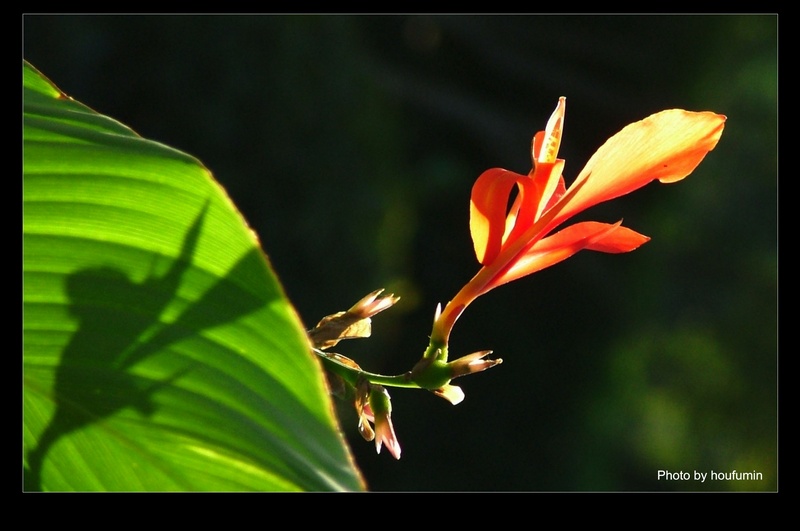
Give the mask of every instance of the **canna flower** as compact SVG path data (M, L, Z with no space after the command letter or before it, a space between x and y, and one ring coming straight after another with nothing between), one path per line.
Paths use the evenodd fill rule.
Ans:
M430 345L445 350L452 327L465 308L478 297L499 286L549 267L584 249L610 253L629 252L650 239L617 223L611 224L591 221L579 222L553 233L558 226L589 207L629 193L657 179L663 183L677 182L690 174L716 145L722 133L726 117L712 112L693 112L677 109L662 111L623 128L598 149L567 190L562 173L566 161L557 158L564 124L565 100L562 96L544 131L537 132L532 141L532 169L526 176L498 168L488 170L479 176L472 189L470 211L470 229L476 256L482 267L435 318ZM510 195L516 188L517 194L511 208L507 207Z

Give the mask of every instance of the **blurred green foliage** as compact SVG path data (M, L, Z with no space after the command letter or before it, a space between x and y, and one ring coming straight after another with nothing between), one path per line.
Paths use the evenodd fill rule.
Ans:
M406 371L425 348L436 302L446 302L477 270L467 227L469 191L476 176L494 165L527 173L530 137L544 125L559 96L569 98L562 150L568 183L604 140L628 123L665 108L712 110L729 116L722 141L690 178L674 186L652 185L632 195L591 209L584 218L612 222L624 217L626 225L653 238L634 253L614 256L585 252L555 267L492 292L471 306L453 330L453 357L489 347L506 361L500 368L462 382L468 398L456 408L427 393L395 389L393 415L404 458L398 463L359 439L351 407L341 408L342 425L372 490L592 491L777 490L777 15L637 16L24 16L24 56L71 96L153 138L197 156L216 174L258 235L292 301L309 327L321 316L346 308L370 291L381 286L403 297L398 306L376 318L371 339L341 348L369 371ZM657 480L658 470L731 472L762 472L760 482Z

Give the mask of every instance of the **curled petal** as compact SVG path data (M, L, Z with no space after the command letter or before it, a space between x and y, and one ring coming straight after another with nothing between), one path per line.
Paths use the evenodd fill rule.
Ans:
M515 186L519 186L520 195L525 194L525 189L531 186L532 182L528 177L507 170L495 168L486 171L478 177L472 189L470 207L470 230L477 259L482 264L490 263L500 251L504 237L508 232L506 228L508 213L508 199ZM524 200L520 198L519 202L515 203L517 210ZM516 212L512 209L511 215L516 218Z
M679 109L671 109L654 114L645 119L627 126L604 143L591 158L572 185L586 181L558 216L556 224L594 205L629 193L656 179L665 183L677 182L690 174L716 145L723 131L726 117L710 112L692 112Z

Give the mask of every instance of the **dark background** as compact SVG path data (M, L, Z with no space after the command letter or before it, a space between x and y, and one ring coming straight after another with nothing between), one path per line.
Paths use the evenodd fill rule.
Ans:
M468 396L456 407L424 391L393 390L393 420L404 454L399 462L360 439L351 407L340 408L341 424L372 490L516 491L777 490L777 16L308 16L27 16L23 17L23 56L70 96L152 138L199 157L223 185L258 235L291 300L309 327L324 315L346 308L371 290L382 286L402 297L400 304L375 319L372 339L340 344L336 349L374 372L399 373L409 369L425 349L436 303L446 303L478 269L467 228L470 186L482 171L498 165L524 174L530 169L529 139L544 126L560 95L568 100L562 152L568 184L599 145L626 124L668 107L715 111L729 116L720 144L688 179L671 186L652 184L634 194L590 209L581 219L618 221L653 238L647 245L626 255L584 252L557 266L500 288L477 300L458 321L451 339L452 357L490 348L506 362L491 371L457 380ZM758 482L658 481L657 471L732 472L762 472Z

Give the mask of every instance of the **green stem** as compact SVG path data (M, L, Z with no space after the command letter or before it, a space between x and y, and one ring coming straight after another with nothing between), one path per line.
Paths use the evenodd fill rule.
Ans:
M413 388L419 389L423 388L411 380L411 373L407 372L399 375L385 375L364 371L359 368L352 367L344 363L337 360L333 355L317 349L313 349L314 353L321 359L326 368L331 372L341 377L351 385L356 386L360 377L372 383L387 386L403 388Z

